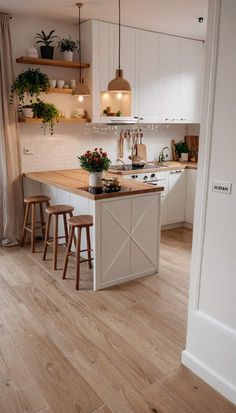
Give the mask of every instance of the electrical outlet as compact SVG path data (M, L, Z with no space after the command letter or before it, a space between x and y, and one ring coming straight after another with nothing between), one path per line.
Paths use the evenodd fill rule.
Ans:
M213 181L212 185L212 189L214 192L218 192L226 194L231 194L232 190L232 183L219 181Z
M33 151L29 148L24 148L23 150L23 154L26 155L34 155Z

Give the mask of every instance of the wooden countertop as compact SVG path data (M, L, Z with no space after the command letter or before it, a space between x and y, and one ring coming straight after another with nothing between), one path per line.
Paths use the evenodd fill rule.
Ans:
M183 163L176 161L167 161L166 163L165 161L165 166L157 165L157 167L152 169L144 169L146 168L127 170L114 170L111 166L110 172L115 174L124 175L132 175L136 173L147 173L158 172L169 171L177 169L197 169L198 166L197 163L191 162ZM147 162L147 163L155 165L155 162Z
M126 180L120 179L122 188L122 191L114 193L107 193L95 195L88 192L86 189L88 186L88 173L81 169L69 169L67 170L44 171L40 172L29 172L22 174L26 177L38 182L54 186L63 190L74 193L79 195L93 200L117 197L131 195L146 193L156 192L160 192L164 190L164 187L155 186L130 180Z

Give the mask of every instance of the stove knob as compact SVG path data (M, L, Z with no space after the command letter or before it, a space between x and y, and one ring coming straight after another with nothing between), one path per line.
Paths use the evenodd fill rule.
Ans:
M155 178L155 173L152 173L151 176L152 179Z
M137 175L132 175L132 179L136 179L137 177Z
M143 179L145 182L148 178L147 174L146 177L145 175Z

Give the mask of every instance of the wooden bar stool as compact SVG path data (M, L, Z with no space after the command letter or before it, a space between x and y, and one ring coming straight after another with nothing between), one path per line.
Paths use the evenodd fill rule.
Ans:
M65 279L67 270L69 256L73 254L71 251L72 242L75 236L75 229L78 228L78 236L75 244L76 270L76 290L80 289L79 288L80 272L80 262L88 262L89 268L92 268L92 262L93 258L91 258L91 251L90 232L89 228L93 226L93 217L90 215L80 215L72 217L68 220L68 224L70 228L69 239L67 247L64 265L63 274L62 278ZM87 249L81 251L81 234L84 227L86 230L87 245ZM80 253L87 251L87 259L80 260Z
M43 240L45 236L45 230L46 224L44 219L44 215L43 204L49 207L50 203L49 202L51 198L47 196L41 195L35 196L24 197L24 204L26 204L25 217L24 215L23 233L21 243L22 248L25 242L27 232L31 232L31 252L34 253L35 251L35 231L38 229L42 229ZM36 221L36 208L37 204L39 206L40 214L40 221ZM28 219L30 214L30 208L31 210L31 223L28 223ZM40 226L36 227L36 224L40 224Z
M58 240L65 237L65 243L60 245L67 245L69 236L68 235L67 219L66 215L69 214L70 217L73 217L73 212L74 208L69 205L53 205L55 206L50 206L46 208L46 212L48 216L46 228L46 232L44 242L43 260L47 259L46 258L47 250L47 246L49 245L53 247L53 269L56 270L57 268L57 260L58 244ZM58 219L59 215L63 217L64 229L64 236L58 236ZM51 220L52 216L54 216L54 233L53 238L49 236Z

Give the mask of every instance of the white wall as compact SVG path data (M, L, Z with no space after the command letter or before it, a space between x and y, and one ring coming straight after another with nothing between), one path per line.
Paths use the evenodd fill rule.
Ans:
M195 216L195 226L191 280L189 315L186 351L183 354L183 363L188 366L210 384L236 404L236 230L236 177L235 156L236 148L235 129L236 107L236 85L235 81L236 65L236 0L227 0L215 1L211 0L209 36L213 41L213 55L209 47L207 54L207 77L205 87L205 103L204 120L201 126L202 141L197 191L197 202ZM233 183L232 195L226 195L212 191L212 180L220 180ZM217 49L217 36L219 32L219 44ZM219 31L217 21L220 16ZM214 71L216 75L215 84L213 76Z

